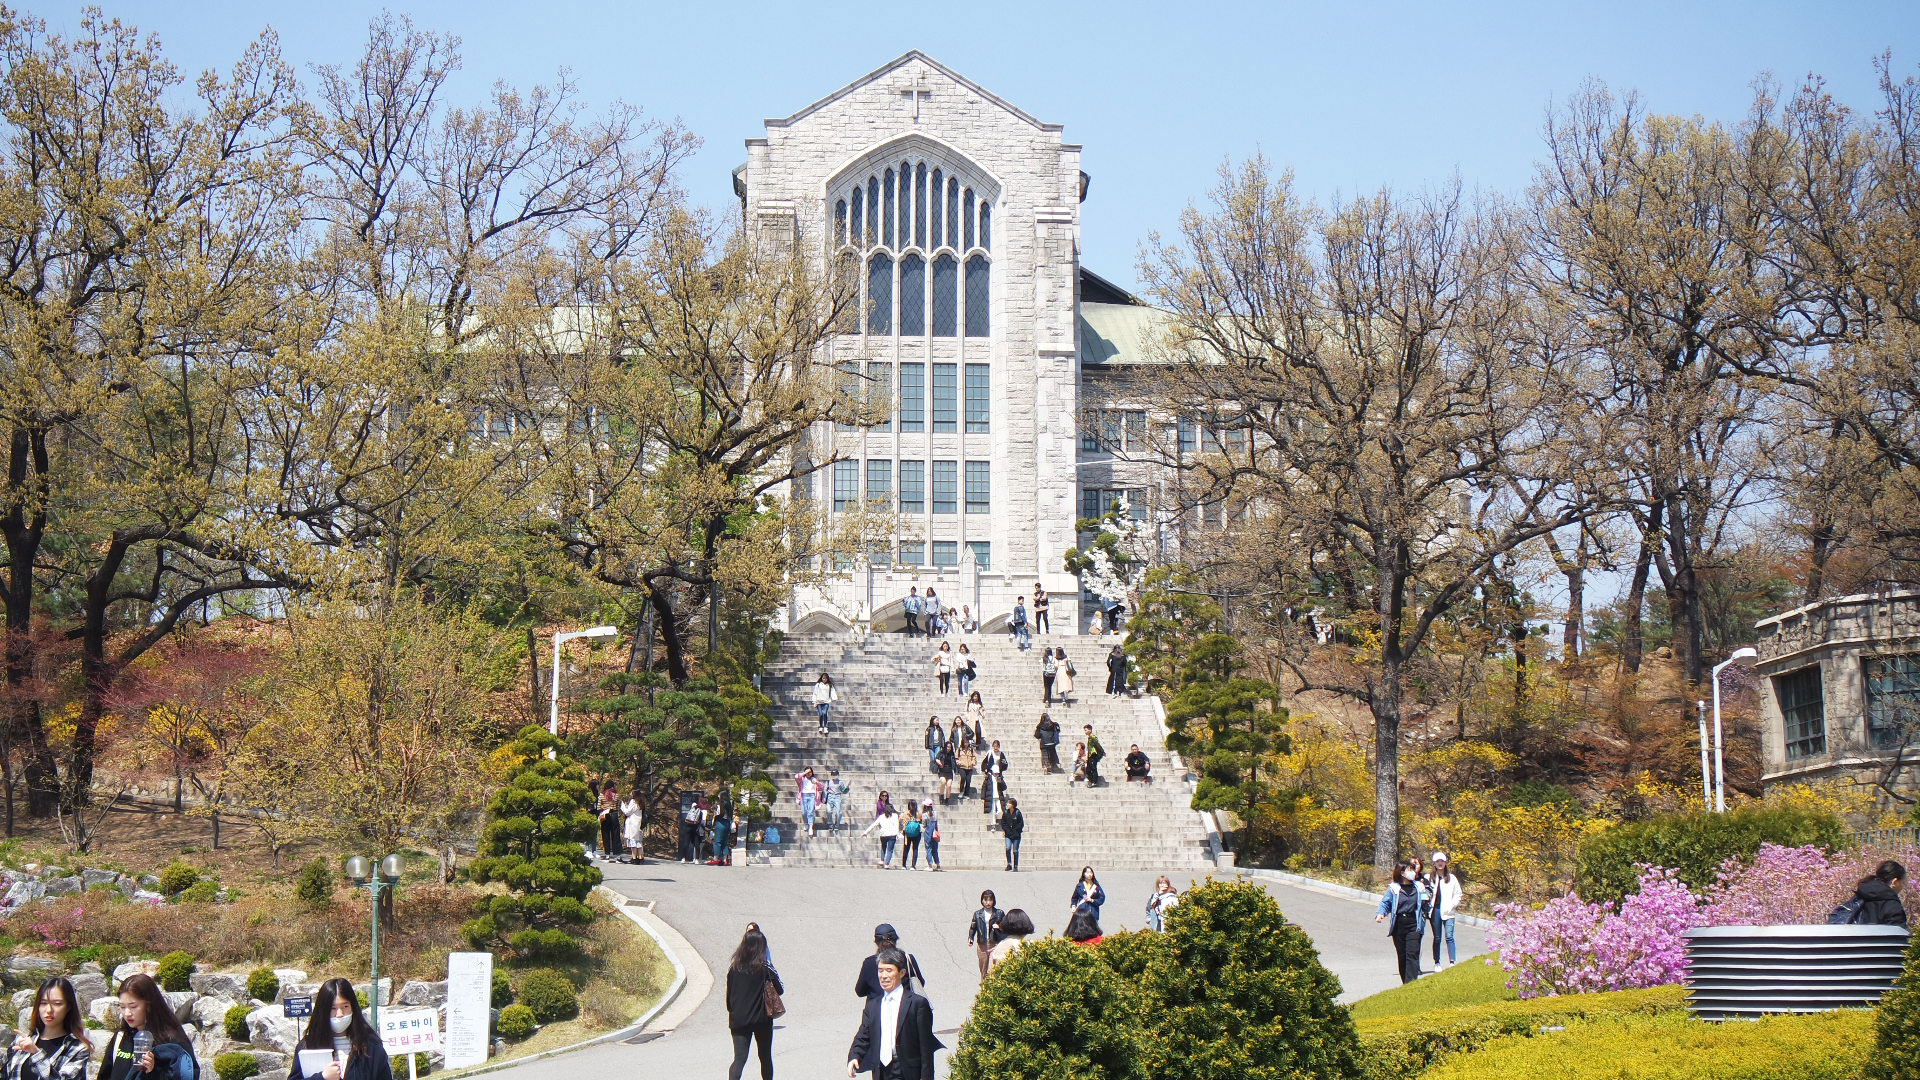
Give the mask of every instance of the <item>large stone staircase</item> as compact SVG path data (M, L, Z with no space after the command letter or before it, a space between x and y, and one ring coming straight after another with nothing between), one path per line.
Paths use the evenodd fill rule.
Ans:
M1110 639L1063 636L1036 638L1033 650L1021 652L1007 635L955 635L952 644L967 643L981 672L971 689L980 691L986 709L985 736L1000 741L1009 761L1007 787L1026 817L1020 869L1076 869L1088 863L1103 869L1187 870L1211 861L1203 818L1190 809L1191 783L1166 750L1152 701L1103 693ZM875 865L879 846L876 833L863 838L878 791L889 790L896 806L935 797L940 823L942 864L949 869L998 869L1004 866L1004 844L977 797L938 806L938 786L923 745L927 719L935 714L945 729L965 704L957 691L939 694L931 660L939 642L896 634L866 637L791 636L763 676L762 688L774 700L776 767L781 796L773 811L782 843L750 845L751 857L778 865ZM1063 772L1045 776L1033 732L1043 705L1039 645L1065 647L1078 673L1071 705L1052 705L1051 714L1061 726ZM853 787L847 799L847 827L837 837L821 826L814 837L802 837L792 776L810 764L823 779L836 769ZM1101 768L1105 786L1070 785L1073 745L1090 722L1108 753ZM819 735L811 701L812 684L822 670L833 676L838 694L829 735ZM1121 762L1133 742L1153 760L1153 783L1126 783Z

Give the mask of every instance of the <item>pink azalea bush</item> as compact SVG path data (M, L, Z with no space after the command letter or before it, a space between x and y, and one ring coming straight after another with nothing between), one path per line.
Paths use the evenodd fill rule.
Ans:
M1497 906L1488 941L1521 998L1678 984L1686 979L1685 931L1696 926L1824 924L1833 908L1851 896L1856 883L1871 873L1883 858L1895 858L1912 867L1920 864L1914 851L1862 850L1831 855L1814 846L1788 848L1766 843L1749 859L1729 859L1716 874L1717 881L1697 897L1668 869L1643 865L1637 892L1624 898L1618 906L1585 902L1573 893L1533 910L1520 903ZM1901 891L1909 910L1920 910L1910 885Z

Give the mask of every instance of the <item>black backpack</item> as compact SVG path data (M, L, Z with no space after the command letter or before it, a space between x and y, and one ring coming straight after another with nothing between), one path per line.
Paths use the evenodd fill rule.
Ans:
M1826 920L1829 925L1849 925L1858 924L1864 907L1864 900L1856 895L1833 909Z

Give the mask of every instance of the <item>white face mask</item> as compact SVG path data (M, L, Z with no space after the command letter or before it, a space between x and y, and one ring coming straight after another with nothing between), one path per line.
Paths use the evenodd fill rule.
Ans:
M346 1016L329 1016L332 1031L336 1034L345 1034L350 1027L352 1018L350 1014Z
M1402 873L1403 880L1410 882L1414 880L1416 876L1413 871L1409 870Z

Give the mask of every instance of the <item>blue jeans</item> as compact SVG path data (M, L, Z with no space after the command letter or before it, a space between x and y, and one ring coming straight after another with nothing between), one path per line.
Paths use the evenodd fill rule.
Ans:
M880 838L881 848L881 861L883 865L891 867L894 856L899 837L884 836Z
M968 672L966 668L962 668L957 672L958 684L958 693L964 698L968 695L973 678Z
M1021 836L1007 836L1005 840L1005 849L1008 868L1017 868L1021 843Z
M1444 936L1448 963L1457 963L1455 936L1455 918L1441 919L1437 917L1433 920L1434 931L1433 944L1434 960L1437 966L1440 960L1441 943Z
M1024 650L1031 647L1031 634L1028 625L1023 624L1014 627L1014 634L1018 647Z
M925 839L927 861L930 866L937 869L940 865L939 850L940 841L929 834Z
M800 803L800 811L803 824L810 832L813 827L817 802L817 796L813 793L806 793L801 796Z
M830 705L825 703L816 705L817 718L819 726L823 729L828 726Z

